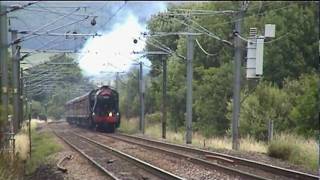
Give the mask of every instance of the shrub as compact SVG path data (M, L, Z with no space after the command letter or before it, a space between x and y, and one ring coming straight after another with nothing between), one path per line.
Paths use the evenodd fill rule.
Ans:
M287 141L277 140L279 141L272 141L268 147L268 154L269 156L285 160L289 160L289 157L292 156L293 150L299 148L294 144L292 144Z
M156 113L148 114L145 116L145 119L148 124L153 124L162 122L161 121L162 113L160 112L154 112Z
M287 160L293 164L302 165L311 170L315 170L317 169L318 161L318 152L317 145L316 141L312 139L308 139L308 140L301 137L295 135L285 134L281 134L277 136L276 135L273 141L269 144L267 152L269 156L285 160Z

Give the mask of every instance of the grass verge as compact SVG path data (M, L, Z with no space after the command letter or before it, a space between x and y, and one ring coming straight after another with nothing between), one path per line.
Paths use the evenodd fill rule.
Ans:
M21 179L24 173L23 161L16 156L17 157L12 158L11 154L5 153L0 153L0 180L12 180Z
M218 137L206 138L199 133L195 132L194 131L192 139L193 145L197 147L202 147L218 149L232 149L232 142L230 138L224 137ZM248 136L241 139L240 142L242 145L240 148L241 151L250 151L254 152L267 153L267 145L263 142L258 142L253 137ZM131 134L135 133L139 133L139 118L133 118L131 119L122 121L120 126L119 131ZM145 134L151 137L157 138L161 138L161 123L151 123L147 121L146 122ZM185 132L183 131L175 132L167 129L167 140L174 143L185 144Z
M137 118L127 119L123 118L121 121L121 122L120 126L118 130L121 132L124 132L130 134L138 133L139 129L138 123L138 119Z
M26 161L28 157L29 146L29 142L28 137L26 133L27 126L25 122L22 127L20 131L15 136L15 156L7 151L4 151L0 153L0 180L10 180L23 179L25 166L24 166Z
M313 139L305 139L299 136L294 135L290 134L281 134L276 136L275 136L274 140L269 144L268 149L268 154L269 156L281 159L286 160L294 164L301 165L302 165L308 168L309 170L316 171L318 167L318 146L315 140Z
M26 174L30 174L34 172L38 166L39 167L42 164L46 162L48 156L61 150L61 145L57 144L53 138L54 135L50 132L42 131L44 132L38 132L36 129L38 128L32 128L31 133L32 149L31 154L31 158L27 160L26 169Z
M318 145L316 141L312 139L305 139L301 137L294 135L286 134L282 134L274 137L274 139L269 145L264 142L260 142L249 136L243 137L240 140L240 151L252 152L256 152L266 154L270 156L291 162L293 164L304 166L305 168L310 170L316 172L318 167ZM227 137L218 137L206 138L199 133L195 132L194 131L192 139L192 145L198 147L203 148L203 147L211 149L225 149L232 150L232 142L231 138ZM126 120L121 123L120 131L131 134L135 133L139 133L138 126L139 119L135 118L134 119ZM161 138L161 124L157 123L149 123L146 121L145 135L155 138ZM180 144L185 144L185 131L174 132L167 129L167 141Z

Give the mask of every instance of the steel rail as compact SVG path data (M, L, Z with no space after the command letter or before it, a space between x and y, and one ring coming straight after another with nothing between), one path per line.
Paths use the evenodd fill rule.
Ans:
M115 155L116 156L134 164L139 167L151 173L152 174L157 176L163 179L170 180L183 180L184 178L178 176L162 169L152 165L148 163L136 158L132 156L117 150L111 147L107 146L89 138L78 134L73 132L70 132L73 134L95 145L97 145L107 151Z
M252 174L236 169L235 169L228 167L215 163L205 160L188 155L182 154L174 151L161 148L136 142L131 141L117 136L112 135L108 135L101 133L98 135L103 136L110 137L133 144L144 147L151 150L157 151L170 155L172 155L179 158L183 158L193 163L210 168L223 171L227 173L231 173L231 174L239 176L245 179L264 180L269 179L263 177Z
M119 133L117 133L117 135L134 139L151 143L164 146L170 148L185 151L192 153L204 155L208 155L219 156L225 158L230 159L234 161L240 165L243 165L249 167L258 168L271 173L297 179L301 179L305 180L310 179L314 180L316 179L320 179L320 177L315 175L302 172L285 168L280 167L255 161L226 154L215 152L205 150L197 148L184 146L185 145L181 145L165 142L156 140L152 140L147 138L139 137L131 135ZM117 138L119 137L113 136L111 136Z
M63 141L74 149L87 159L95 166L105 174L109 177L115 180L119 180L121 179L117 178L114 174L103 167L97 162L90 157L84 152L80 149L74 145L68 140L59 134L57 132L53 131L56 136L63 140Z

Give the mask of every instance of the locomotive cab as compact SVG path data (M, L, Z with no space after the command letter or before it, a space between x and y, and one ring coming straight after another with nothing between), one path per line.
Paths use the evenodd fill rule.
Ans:
M105 130L109 132L114 132L115 128L119 127L120 123L120 116L118 102L118 93L114 90L107 86L102 86L101 88L96 91L92 92L90 97L91 101L92 117L93 123L97 125L98 127L99 128Z

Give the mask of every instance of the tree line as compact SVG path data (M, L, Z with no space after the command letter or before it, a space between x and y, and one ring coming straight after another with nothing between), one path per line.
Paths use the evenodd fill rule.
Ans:
M246 53L246 42L242 44L244 55L242 59L241 86L240 136L249 134L260 140L267 140L267 124L269 120L273 120L275 133L285 132L296 133L308 137L314 137L319 133L318 106L318 87L319 77L317 71L319 52L319 30L318 5L314 2L264 2L250 2L243 19L242 37L248 37L250 27L256 27L259 34L263 35L264 24L276 24L276 37L272 39L266 39L264 47L264 73L262 79L255 81L245 79ZM195 37L201 46L196 43L193 62L193 124L194 130L198 131L208 137L230 135L232 115L233 64L234 48L229 46L222 42L205 35ZM168 110L169 128L176 130L183 130L185 126L186 98L186 62L178 56L186 54L186 37L181 35L160 36L148 36L145 51L159 51L159 45L176 52L169 56L148 56L152 64L149 73L145 76L146 82L146 114L153 114L161 111L162 95L162 66L160 58L164 58L168 64ZM189 17L159 14L152 17L148 22L148 30L150 34L158 32L187 32L191 27L204 28L222 39L233 42L234 16L225 14L188 16ZM120 103L122 112L126 112L127 117L139 116L139 105L138 80L132 75L123 80ZM238 2L199 2L195 3L174 4L168 7L168 12L172 12L176 9L207 10L215 11L239 9ZM130 74L137 74L137 69L133 68ZM152 46L158 42L158 47Z

